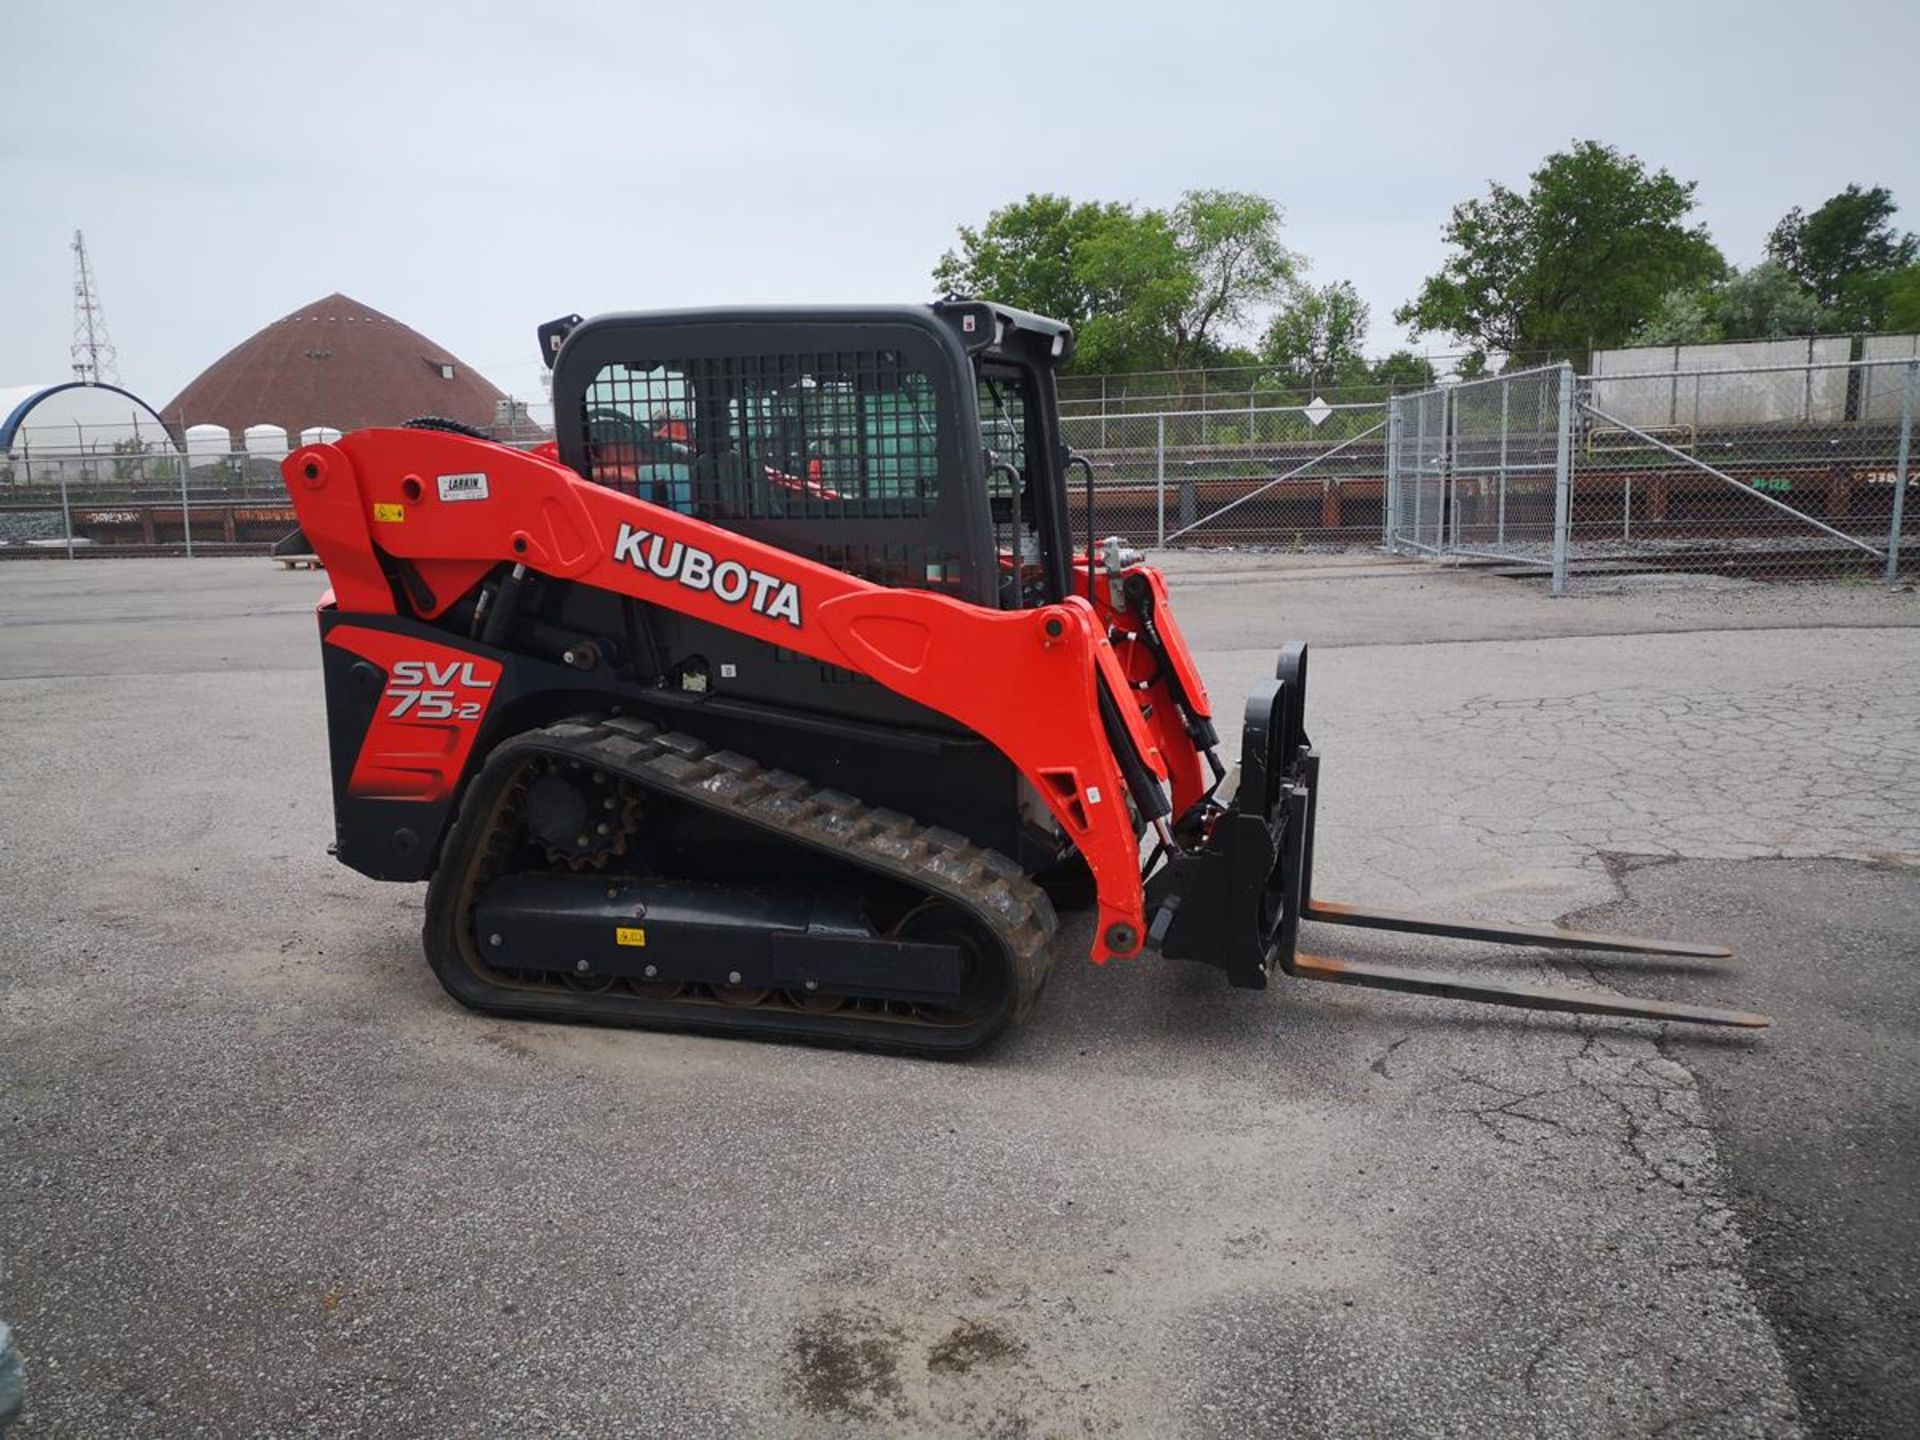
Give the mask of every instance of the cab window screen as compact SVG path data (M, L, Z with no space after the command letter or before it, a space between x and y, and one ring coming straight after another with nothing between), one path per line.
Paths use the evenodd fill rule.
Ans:
M598 372L582 399L591 479L708 519L909 519L929 513L938 499L941 416L933 383L925 372L905 366L893 350L710 357L611 364Z
M1016 377L983 376L978 384L978 402L983 446L991 461L1009 464L1024 477L1027 472L1027 396L1025 384ZM1010 486L1002 472L990 478L990 486L997 487L994 493L1005 493Z

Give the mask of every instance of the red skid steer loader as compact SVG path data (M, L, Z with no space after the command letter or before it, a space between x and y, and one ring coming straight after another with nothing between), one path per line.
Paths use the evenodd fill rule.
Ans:
M289 495L334 587L319 608L339 860L374 879L428 883L424 945L439 979L464 1004L495 1014L818 1040L930 1055L974 1051L1031 1007L1044 982L1058 909L1095 906L1094 962L1153 954L1218 966L1234 986L1264 988L1273 969L1297 977L1579 1013L1758 1027L1760 1016L1321 959L1296 949L1302 919L1537 946L1710 957L1722 949L1530 927L1454 923L1315 900L1312 889L1318 758L1304 724L1307 647L1288 644L1239 717L1237 773L1221 763L1213 708L1156 571L1118 539L1095 540L1090 467L1062 441L1054 382L1073 337L1059 322L979 300L953 298L925 307L681 311L562 319L539 330L553 379L557 439L525 453L434 418L297 449L283 466ZM1077 466L1088 478L1085 544L1069 532L1069 482Z

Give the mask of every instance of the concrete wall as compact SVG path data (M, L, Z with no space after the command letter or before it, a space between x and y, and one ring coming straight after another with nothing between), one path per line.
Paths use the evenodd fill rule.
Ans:
M1888 364L1863 368L1859 415L1864 419L1897 422L1902 412L1906 367ZM1864 338L1862 353L1863 360L1899 361L1920 356L1920 335L1877 335Z
M1734 426L1759 423L1829 423L1846 419L1847 369L1776 369L1827 364L1845 365L1850 358L1851 341L1846 337L1814 337L1710 345L1666 346L1594 351L1592 359L1592 399L1598 409L1639 428ZM1745 374L1697 374L1693 372L1747 370Z

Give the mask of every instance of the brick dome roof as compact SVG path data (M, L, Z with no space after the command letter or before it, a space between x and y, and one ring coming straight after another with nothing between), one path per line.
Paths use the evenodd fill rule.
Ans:
M208 367L160 411L169 427L179 432L195 424L226 426L237 440L249 425L278 424L295 443L302 428L327 425L346 432L370 426L395 425L416 416L439 415L481 427L493 425L502 392L442 347L401 322L338 292L302 307L263 328Z

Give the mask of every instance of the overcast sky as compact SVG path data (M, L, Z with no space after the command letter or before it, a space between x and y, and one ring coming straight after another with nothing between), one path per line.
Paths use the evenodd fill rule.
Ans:
M1517 186L1548 151L1595 137L1698 182L1701 214L1732 261L1749 264L1786 208L1815 205L1850 181L1890 186L1920 230L1920 149L1911 108L1920 3L1880 3L1377 4L1069 4L603 3L141 3L5 0L0 98L0 385L69 378L72 229L85 228L124 382L156 406L263 323L338 289L423 331L508 390L534 398L540 381L534 326L557 314L715 303L922 299L955 227L1033 189L1164 206L1192 186L1254 190L1285 206L1287 242L1311 259L1313 280L1352 279L1372 307L1375 353L1401 343L1390 313L1440 261L1447 209L1496 178Z

